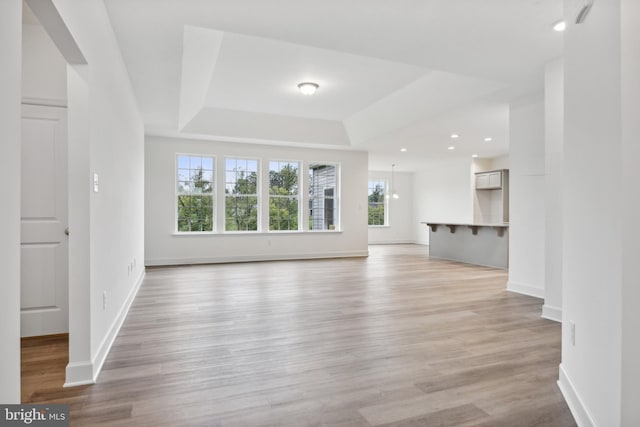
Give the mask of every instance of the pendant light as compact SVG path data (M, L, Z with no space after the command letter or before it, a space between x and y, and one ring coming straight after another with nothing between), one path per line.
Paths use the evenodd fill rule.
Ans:
M390 195L391 193L391 198L395 199L399 199L399 194L395 191L394 182L394 172L395 164L392 164L391 169L391 184L390 189L391 187ZM389 193L387 193L386 198L389 199Z

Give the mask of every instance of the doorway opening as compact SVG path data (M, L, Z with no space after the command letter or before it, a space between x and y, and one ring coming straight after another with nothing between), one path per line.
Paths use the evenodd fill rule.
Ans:
M85 259L77 254L88 253L88 239L74 240L69 229L75 227L83 234L87 234L88 214L88 194L75 177L78 170L89 167L88 158L83 157L88 151L86 125L88 109L88 92L85 60L51 0L24 0L23 4L22 33L22 123L21 158L15 160L21 162L21 300L20 314L22 367L22 402L30 401L34 391L32 385L61 387L65 386L74 349L90 347L89 337L75 333L71 325L83 323L82 304L73 303L80 282L86 286L88 275Z

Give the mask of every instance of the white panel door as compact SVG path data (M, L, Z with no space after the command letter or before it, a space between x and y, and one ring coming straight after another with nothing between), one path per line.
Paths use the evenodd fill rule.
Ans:
M57 107L23 105L22 130L22 153L21 252L21 333L22 337L64 333L68 332L68 244L65 232L67 225L67 162L66 109Z

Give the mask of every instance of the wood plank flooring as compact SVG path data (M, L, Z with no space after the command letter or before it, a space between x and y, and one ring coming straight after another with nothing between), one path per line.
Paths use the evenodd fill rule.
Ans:
M62 387L65 381L65 371L68 360L68 334L60 334L38 337L21 338L21 401L25 403L30 401L33 393L39 390L57 389Z
M39 382L23 377L23 401L70 403L73 426L466 426L576 426L556 384L560 359L560 324L540 318L541 300L505 291L507 272L428 258L427 247L412 245L371 246L369 258L250 263L150 269L95 386L62 389L63 378ZM45 359L26 357L23 349L23 376L46 375Z

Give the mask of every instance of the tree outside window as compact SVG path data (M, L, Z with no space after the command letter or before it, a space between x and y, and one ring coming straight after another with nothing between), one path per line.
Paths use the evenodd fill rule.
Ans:
M368 182L368 226L382 226L387 225L386 204L385 192L386 186L386 182L383 180L373 180Z
M269 161L269 231L294 230L299 230L299 162L277 161Z
M211 232L214 228L214 161L214 157L177 155L177 232Z
M258 160L254 159L239 159L227 158L225 161L225 231L258 231L258 214L259 210L258 201Z

